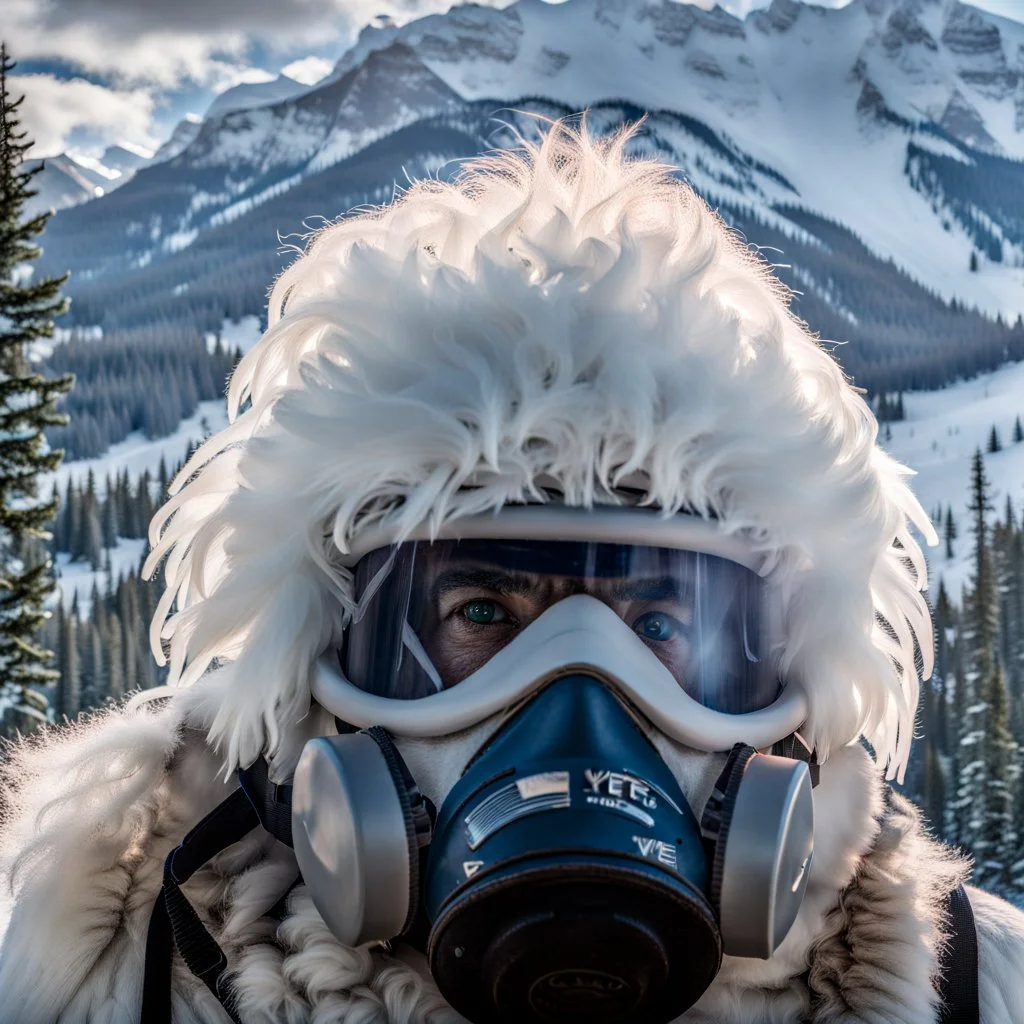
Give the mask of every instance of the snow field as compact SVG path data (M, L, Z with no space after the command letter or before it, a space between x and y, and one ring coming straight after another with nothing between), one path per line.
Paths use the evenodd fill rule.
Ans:
M937 548L926 551L932 577L932 588L936 588L940 576L944 578L952 599L959 600L960 591L970 575L969 474L971 458L977 448L982 449L994 509L989 518L1003 518L1007 494L1012 499L1018 520L1024 512L1024 443L1012 444L1014 420L1019 415L1024 423L1024 363L1017 363L935 392L904 393L905 420L881 426L880 440L890 453L916 473L909 483L929 516L937 506L951 506L960 537L954 542L954 559L946 560L944 542ZM987 454L989 435L994 424L1003 447L999 453ZM891 440L886 440L886 426L891 430ZM936 524L937 531L942 534L941 524Z

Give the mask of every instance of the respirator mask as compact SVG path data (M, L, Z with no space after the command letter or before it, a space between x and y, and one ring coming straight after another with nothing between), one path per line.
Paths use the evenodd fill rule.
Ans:
M788 932L804 898L812 846L811 757L795 732L806 718L806 696L776 678L763 561L744 544L702 519L617 508L590 511L547 506L514 508L452 524L432 541L414 534L397 545L369 536L351 558L357 608L341 651L321 659L313 692L319 702L357 732L309 741L294 776L292 830L297 861L315 904L331 930L347 945L405 938L424 947L432 975L447 1002L474 1024L547 1022L573 1024L665 1024L697 1001L720 969L722 955L769 958ZM497 722L437 809L422 794L391 737L446 737L491 719ZM655 731L690 749L729 753L709 801L695 814L649 736Z

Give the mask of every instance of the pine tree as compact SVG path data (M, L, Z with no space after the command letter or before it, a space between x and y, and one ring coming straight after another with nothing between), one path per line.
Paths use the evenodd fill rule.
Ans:
M953 542L957 539L957 527L953 515L951 506L947 505L944 526L945 554L947 560L951 560L954 556Z
M25 349L35 340L53 336L53 318L66 311L67 305L60 292L66 278L28 279L23 270L40 256L41 250L31 242L45 229L49 213L24 219L24 205L35 193L30 184L37 170L24 171L23 162L31 143L19 128L18 110L23 98L13 99L8 90L8 76L15 66L0 43L0 681L0 700L8 709L0 720L0 732L20 731L48 717L44 699L31 687L52 682L57 676L50 666L53 655L36 642L47 613L44 607L54 587L52 564L44 545L50 538L47 528L57 509L52 499L40 499L37 490L38 475L58 468L63 452L49 449L43 430L65 424L67 419L56 411L56 400L72 387L71 377L48 379L33 371Z
M60 674L57 684L55 712L57 716L73 719L80 708L81 692L81 682L79 665L77 632L79 627L77 614L60 610L59 615L58 656L58 665Z
M165 458L162 454L160 461L158 471L158 495L160 504L167 500L170 479Z
M970 755L973 742L963 745L962 741L969 735L966 718L969 697L965 659L965 643L962 628L957 631L950 655L952 663L951 682L949 698L949 714L950 722L949 773L950 785L946 793L952 791L953 799L947 799L944 833L948 841L960 844L967 831L964 809L960 804L958 788L960 784L961 770L965 763L965 755ZM962 599L961 608L967 602Z
M955 684L953 676L954 652L949 636L955 627L955 615L944 580L940 578L933 619L935 646L934 667L932 681L935 697L932 720L926 724L939 755L944 758L950 754L950 727L948 710L949 694ZM935 820L937 827L941 825L941 817Z
M946 797L946 779L939 755L926 733L919 742L924 744L922 775L921 807L930 826L936 834L942 835Z
M1021 422L1019 414L1015 419L1012 437L1013 444L1019 443L1024 440L1024 427Z
M1014 814L1018 764L1017 744L1010 733L1008 699L1005 681L1001 667L996 663L991 669L980 696L985 708L986 721L983 756L984 768L983 772L984 782L980 804L975 809L979 825L973 845L975 860L974 883L1001 892L1008 892L1011 882L1011 869L1019 854Z
M992 424L987 446L987 454L993 454L1001 451L1002 447L998 432L994 424Z
M1014 734L1024 737L1024 523L1013 528L1005 553L1005 573L1007 592L1005 596L1007 644L1007 659L1005 665L1011 700Z
M107 551L116 547L119 531L119 526L117 518L116 497L108 474L105 483L104 497L101 502L100 509L101 530L103 547Z
M122 656L122 629L119 617L115 614L110 615L106 647L107 661L107 690L109 698L119 702L125 693L124 683L125 679Z
M970 256L969 266L970 272L977 272L978 268L978 260L976 251L972 249Z
M72 560L82 559L87 560L93 570L99 570L103 563L103 533L100 514L100 507L96 491L93 471L89 469L84 491L79 495L79 506L77 520L77 532L75 541L72 547Z
M965 692L960 696L962 723L958 750L959 772L955 809L957 816L957 840L972 853L984 841L983 830L985 823L983 816L989 779L985 751L988 711L986 692L993 686L992 677L998 666L998 600L989 539L989 529L986 516L992 510L982 454L977 449L972 460L969 510L972 516L971 528L974 540L974 564L971 585L964 607L966 658Z

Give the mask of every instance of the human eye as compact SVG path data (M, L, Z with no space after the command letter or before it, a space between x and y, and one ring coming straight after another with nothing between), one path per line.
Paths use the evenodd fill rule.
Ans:
M645 613L636 618L632 624L633 630L644 640L656 642L666 642L678 639L684 631L684 623L674 616L662 610L654 610Z
M467 622L477 626L483 626L510 622L510 617L507 611L501 604L494 600L485 598L475 598L464 603L457 609L457 613Z

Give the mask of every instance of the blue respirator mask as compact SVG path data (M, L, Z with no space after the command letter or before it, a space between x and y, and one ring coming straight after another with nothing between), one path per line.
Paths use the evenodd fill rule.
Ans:
M432 975L446 1001L472 1022L626 1024L669 1022L698 1000L717 974L723 954L768 958L787 935L803 900L812 848L812 757L795 732L807 714L801 691L780 687L773 665L766 585L756 557L709 524L685 516L669 520L634 509L599 510L518 509L458 524L460 535L386 545L352 556L357 604L341 653L322 660L313 693L353 732L308 742L293 780L292 837L303 879L328 926L347 945L406 938L425 949ZM487 722L492 727L437 810L424 797L397 749L402 737L442 737ZM729 753L709 801L695 814L650 738L657 732L690 749Z

